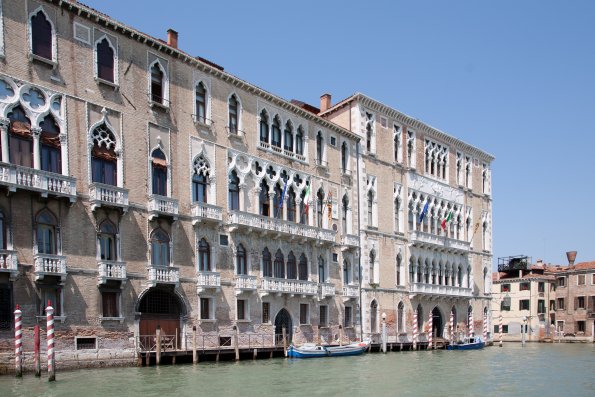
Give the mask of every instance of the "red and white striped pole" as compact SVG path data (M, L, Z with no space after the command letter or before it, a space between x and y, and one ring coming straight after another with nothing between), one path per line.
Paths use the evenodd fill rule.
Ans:
M483 320L483 335L484 343L487 343L488 325L487 320L487 314L484 313Z
M51 305L51 301L49 299L47 308L46 306L47 324L47 362L49 381L55 381L55 370L54 337L54 316L53 318L54 309Z
M15 372L17 377L22 377L22 313L20 309L18 303L14 312L15 330Z
M429 329L428 338L428 349L430 350L432 349L433 341L433 316L432 312L429 313L428 324Z
M502 314L500 314L499 317L499 343L500 347L502 347L503 341L503 321Z
M453 343L454 339L454 314L451 310L450 317L450 321L449 334L451 343Z
M471 310L469 313L468 323L469 321L468 334L469 337L473 337L474 331L473 317L473 313Z
M414 312L413 325L413 349L416 350L417 341L418 333L418 317L417 308Z

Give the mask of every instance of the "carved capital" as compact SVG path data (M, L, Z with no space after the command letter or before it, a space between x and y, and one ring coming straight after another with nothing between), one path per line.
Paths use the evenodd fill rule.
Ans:
M39 137L42 131L43 130L39 127L32 127L31 130L33 137Z
M10 124L10 119L1 117L3 118L0 118L0 129L6 130L9 128Z
M67 140L67 134L63 133L62 132L59 136L60 142L62 144L66 144Z

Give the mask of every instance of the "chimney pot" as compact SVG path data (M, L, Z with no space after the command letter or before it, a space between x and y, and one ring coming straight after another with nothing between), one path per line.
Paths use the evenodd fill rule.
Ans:
M172 47L176 49L178 48L178 32L170 28L170 29L167 30L167 44Z
M577 251L568 251L570 252L566 252L567 257L570 267L572 264L573 266L577 255Z
M327 110L331 107L331 94L325 93L320 98L320 111L323 112Z

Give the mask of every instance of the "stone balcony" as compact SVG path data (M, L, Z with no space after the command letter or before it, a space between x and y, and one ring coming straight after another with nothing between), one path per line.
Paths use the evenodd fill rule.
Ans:
M126 212L129 204L128 197L128 189L121 188L119 187L95 182L90 184L89 189L90 202L93 210L102 206L111 207L122 208L124 212Z
M18 261L16 251L0 249L0 273L9 273L9 278L13 281L18 273Z
M254 292L257 290L258 286L257 278L255 276L243 275L237 275L235 279L235 286L236 296L244 292Z
M147 283L149 287L153 287L159 284L166 284L173 285L177 287L179 284L179 268L170 266L165 267L149 265L147 269Z
M208 290L219 290L221 286L221 277L219 272L199 271L197 274L197 282L196 284L197 288L197 292L199 294Z
M9 191L13 192L20 189L38 192L43 197L47 197L50 195L60 197L66 197L72 202L76 202L76 179L72 177L27 167L4 163L0 163L0 185L4 185L8 187Z
M34 255L35 273L35 277L36 281L44 279L45 276L55 276L59 277L61 282L64 282L66 278L66 258L65 256L49 254L40 254L38 253Z
M202 222L213 222L218 223L222 221L222 208L218 206L198 202L194 202L191 207L192 220L192 224L195 225Z
M471 288L465 288L456 286L446 285L429 284L421 283L414 283L410 285L410 294L421 294L436 295L458 297L472 297L472 292Z
M265 235L269 235L275 238L284 236L290 239L297 238L304 242L310 241L322 244L331 244L335 242L336 231L328 230L270 217L239 211L232 211L229 215L229 224L234 228L244 227L250 231L258 231Z
M157 195L150 195L148 203L149 221L161 216L172 217L175 221L178 217L179 208L178 200L173 198Z
M358 299L359 297L359 291L358 286L354 285L344 285L342 289L342 295L344 300L354 299Z
M291 296L298 295L304 297L311 296L313 297L318 295L318 284L314 282L302 280L291 280L266 277L262 279L260 291L261 296L272 294L280 295L284 294L288 294Z
M323 299L330 298L335 296L335 285L330 283L323 283L319 284L319 299Z
M98 284L105 284L109 280L122 281L120 282L126 281L127 277L126 268L126 263L124 262L101 260L98 263Z
M469 242L446 237L420 231L411 231L409 234L410 240L413 244L413 245L421 248L425 247L430 248L436 248L445 252L460 253L467 253L470 249L470 244Z
M347 234L342 236L342 240L341 242L344 248L345 249L354 248L358 248L360 243L359 237L360 236Z

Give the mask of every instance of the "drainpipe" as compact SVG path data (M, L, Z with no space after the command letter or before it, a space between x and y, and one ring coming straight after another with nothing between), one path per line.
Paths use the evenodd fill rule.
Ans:
M359 140L356 144L356 155L357 177L357 188L358 222L358 236L360 244L359 248L358 257L358 269L359 291L359 316L360 336L360 340L364 341L363 340L362 301L362 281L361 258L362 254L361 243L361 225L360 196L360 145Z

